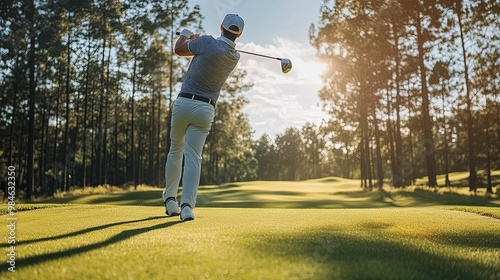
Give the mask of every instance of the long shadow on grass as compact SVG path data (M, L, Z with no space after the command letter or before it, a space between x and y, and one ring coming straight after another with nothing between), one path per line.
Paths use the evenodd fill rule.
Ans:
M106 240L100 242L66 250L57 252L43 254L23 259L20 258L19 261L20 265L24 266L33 265L49 261L80 254L84 253L105 247L147 232L155 230L167 228L175 225L182 222L180 221L170 221L170 222L159 224L144 228L140 228L125 230L114 236ZM131 221L128 223L136 222L138 221Z
M500 205L490 198L482 196L468 196L459 194L447 193L442 194L418 189L413 191L405 191L403 190L393 193L382 191L365 192L361 191L346 191L334 193L331 195L342 195L350 199L358 199L367 198L367 201L377 203L381 206L410 207L417 207L439 205L454 205L477 206L500 207ZM401 202L404 205L400 205ZM372 205L376 207L378 205Z
M74 203L81 204L102 204L125 205L157 206L162 205L161 194L160 188L158 191L136 191L119 193L105 194L99 194L83 196L72 196L60 198L54 198L50 200L46 201L42 201L39 203L66 203L70 204Z
M298 209L303 208L328 209L363 208L380 208L397 206L393 198L388 193L382 192L366 192L362 190L357 191L318 194L325 199L319 199L312 194L290 191L277 191L243 190L241 191L233 190L228 191L203 193L198 194L198 199L197 206L204 207L244 208L294 208Z
M358 236L344 233L342 229L329 229L290 236L272 236L260 239L249 246L258 253L272 256L277 263L296 262L310 266L318 266L313 275L309 275L311 279L468 279L500 279L500 267L494 264L490 265L481 262L481 256L475 259L461 255L457 250L453 250L455 255L449 254L449 246L437 245L426 240L412 241L387 238L382 231L377 231L378 227L373 227L371 236ZM484 247L468 241L463 242L459 236L450 243L466 251L483 251ZM489 245L488 249L498 248L499 241L496 235L484 233L476 233L474 238L486 240ZM440 237L433 241L442 241L438 239L447 237ZM489 258L496 258L490 254ZM486 258L487 254L481 255Z
M160 219L167 217L165 216L154 216L156 217L151 217L143 219L119 222L108 224L93 227L84 229L77 231L64 234L56 236L46 237L42 238L23 241L17 241L16 244L21 245L35 243L39 242L50 241L66 238L73 237L91 232L108 228L121 225L135 223L148 221ZM4 242L1 246L8 246Z
M61 203L70 204L74 203L79 204L83 203L86 204L101 204L124 205L156 206L162 205L161 193L163 189L158 188L158 190L137 191L123 192L107 194L99 194L79 196L71 196L59 198L55 198L38 202L39 203ZM238 187L238 185L229 183L218 186L199 186L200 191L214 190L221 191L219 190L228 191Z

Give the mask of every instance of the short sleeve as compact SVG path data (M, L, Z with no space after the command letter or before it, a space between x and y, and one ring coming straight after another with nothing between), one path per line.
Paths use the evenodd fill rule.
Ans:
M207 35L203 35L192 41L189 41L188 46L189 51L194 55L196 55L200 54L204 51L207 46L209 46L212 41L212 40L216 40L211 36Z

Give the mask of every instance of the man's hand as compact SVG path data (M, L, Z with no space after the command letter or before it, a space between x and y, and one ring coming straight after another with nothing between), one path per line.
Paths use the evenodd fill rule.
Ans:
M187 29L183 29L180 34L180 36L183 36L189 39L191 39L191 36L195 35L194 34L194 33Z
M187 30L186 33L183 35L180 33L182 32L176 32L176 35L181 35L185 37L189 39L189 40L193 40L201 36L199 35L201 34L192 34L192 32L188 30L186 29L184 30ZM187 33L187 32L191 32L192 35L190 37L186 37L190 35L191 34Z

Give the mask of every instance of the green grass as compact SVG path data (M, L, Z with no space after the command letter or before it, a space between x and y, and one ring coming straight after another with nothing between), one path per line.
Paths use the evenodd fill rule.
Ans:
M475 214L436 208L342 209L274 209L196 208L196 221L180 223L177 218L168 218L162 215L163 207L81 205L68 207L48 208L19 213L18 244L16 253L19 257L15 279L249 279L498 279L500 275L499 259L500 255L500 220ZM2 269L0 278L7 279L13 275Z
M5 261L1 266L0 279L500 279L500 201L496 195L489 197L467 193L425 189L419 187L366 192L359 188L359 182L334 177L296 182L252 182L200 187L195 221L182 223L177 217L165 218L160 189L141 188L137 191L100 191L96 194L82 193L71 193L32 204L18 204L16 235L16 273L8 273ZM9 236L8 227L1 227L0 236ZM7 253L7 237L0 242ZM6 206L2 205L0 212L5 214Z

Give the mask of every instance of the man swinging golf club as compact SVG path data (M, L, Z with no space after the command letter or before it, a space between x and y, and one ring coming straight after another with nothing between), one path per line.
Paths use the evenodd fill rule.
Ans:
M181 221L194 220L193 210L196 204L196 199L201 171L202 150L215 115L214 110L221 88L239 61L240 55L235 49L235 41L242 33L244 26L244 20L236 14L227 14L221 25L221 37L216 39L211 36L194 34L187 29L182 30L175 46L175 53L180 56L193 56L179 94L172 107L171 130L170 136L171 144L166 163L166 187L162 195L163 201L166 207L166 215L171 216L180 215ZM183 154L185 156L184 163L184 172L182 176L182 184L183 188L180 209L177 199L178 188L181 176Z

